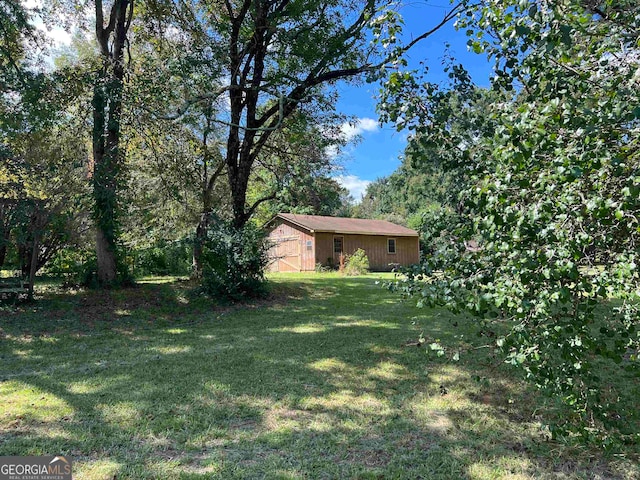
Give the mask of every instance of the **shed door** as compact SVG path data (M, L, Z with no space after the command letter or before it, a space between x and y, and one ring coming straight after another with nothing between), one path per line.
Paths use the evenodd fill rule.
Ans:
M301 261L300 240L300 236L289 236L275 239L275 245L270 249L269 256L272 262L270 270L274 271L284 272L297 271L295 272L301 271Z

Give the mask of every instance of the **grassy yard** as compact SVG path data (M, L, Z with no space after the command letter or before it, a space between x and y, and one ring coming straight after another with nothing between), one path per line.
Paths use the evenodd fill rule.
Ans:
M52 289L36 302L0 312L0 455L69 454L74 460L74 479L328 478L523 479L640 478L640 471L632 455L604 457L587 450L567 447L549 441L540 429L536 398L484 349L471 350L455 364L425 353L425 349L409 345L420 336L481 346L487 340L473 335L467 321L437 310L418 310L374 284L376 275L357 278L312 274L271 277L275 298L243 307L216 307L203 299L189 298L187 284L156 279L124 291L63 293Z

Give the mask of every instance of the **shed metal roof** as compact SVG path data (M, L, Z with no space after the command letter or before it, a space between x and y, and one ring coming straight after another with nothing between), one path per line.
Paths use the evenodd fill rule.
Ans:
M279 213L274 219L280 218L313 232L323 232L349 234L374 235L395 236L418 236L417 232L411 229L383 220L376 220L352 218L294 214L284 213Z

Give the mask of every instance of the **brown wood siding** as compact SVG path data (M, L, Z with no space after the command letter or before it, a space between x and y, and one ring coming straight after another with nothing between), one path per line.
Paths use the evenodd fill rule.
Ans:
M319 232L316 234L316 250L315 261L324 265L331 263L330 258L336 266L339 260L333 256L333 236L342 236L344 240L343 245L344 253L349 255L355 252L358 248L362 248L366 253L372 270L377 271L390 271L394 263L404 266L408 266L419 262L419 237L402 237L365 235L339 234ZM387 238L396 238L396 253L390 255L387 251Z
M291 239L298 236L298 250L300 258L299 263L280 261L277 260L270 263L268 267L268 271L277 272L312 271L315 269L315 239L313 234L301 228L281 220L275 225L271 227L268 237L271 241L276 242L283 239ZM275 247L270 248L270 256L275 256ZM307 242L312 241L311 250L307 250Z

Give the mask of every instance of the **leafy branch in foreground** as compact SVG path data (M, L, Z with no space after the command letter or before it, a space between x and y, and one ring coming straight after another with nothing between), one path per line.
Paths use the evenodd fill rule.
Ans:
M621 442L639 442L638 415L629 385L638 385L640 278L638 271L640 236L640 156L637 148L640 129L640 85L637 43L640 32L636 2L605 2L595 11L588 2L512 2L478 8L475 16L459 18L458 27L467 29L472 50L489 52L496 60L496 76L491 83L499 100L492 103L481 102L486 95L472 85L462 68L453 69L454 87L447 92L407 74L396 74L388 81L384 102L388 118L405 123L416 132L413 142L416 152L426 146L440 148L439 162L458 173L465 186L459 196L458 221L452 221L442 233L447 239L420 268L406 272L409 280L396 285L407 294L419 297L421 304L471 312L485 325L508 329L497 336L496 345L508 363L520 368L531 382L548 394L547 417L554 437L574 436L610 449ZM453 128L467 118L468 128Z

